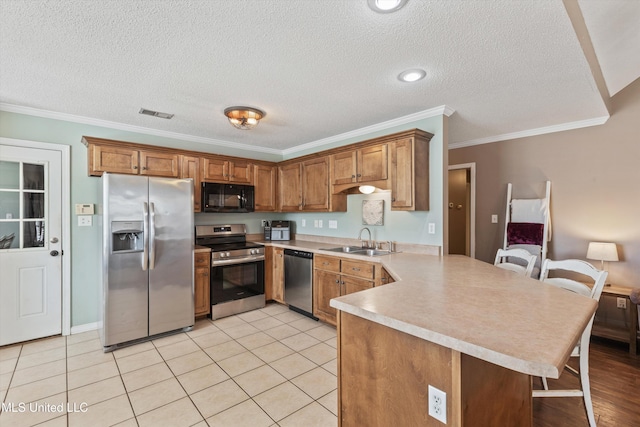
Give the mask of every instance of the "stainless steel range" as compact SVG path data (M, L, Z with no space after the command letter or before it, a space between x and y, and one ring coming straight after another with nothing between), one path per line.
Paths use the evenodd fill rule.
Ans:
M195 244L212 248L210 281L211 291L211 318L215 319L256 309L265 306L264 283L264 246L259 244L246 241L246 226L242 224L228 224L226 225L197 225L195 233Z

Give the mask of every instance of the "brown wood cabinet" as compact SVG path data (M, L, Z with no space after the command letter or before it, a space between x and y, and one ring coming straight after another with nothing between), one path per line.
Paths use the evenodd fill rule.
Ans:
M278 211L284 212L293 211L346 211L346 198L344 202L340 202L344 195L337 196L333 201L329 191L329 158L326 156L309 159L299 162L286 164L278 167L278 176L279 198Z
M201 200L200 157L181 155L181 169L180 178L192 178L194 186L193 200L194 204L194 212L201 212Z
M391 158L390 162L391 176L391 210L429 210L429 139L417 135L398 139L390 143Z
M381 268L381 271L380 278L379 282L376 282L376 286L378 286L395 282L395 280L385 268Z
M330 300L334 298L374 287L376 275L376 269L380 268L379 264L356 260L316 254L314 258L313 305L313 314L324 322L336 325L337 317L337 310L330 306Z
M284 249L279 247L271 247L267 246L265 249L265 298L267 301L272 300L285 304L284 297Z
M332 174L332 183L335 185L360 182L367 182L381 180L386 180L388 177L388 144L382 144L355 150L338 153L331 156Z
M253 166L250 162L225 160L220 158L213 158L203 157L202 162L202 181L208 181L253 184L252 171Z
M255 191L255 211L259 211L263 212L268 211L275 211L277 208L277 168L273 166L261 165L254 165L254 171L253 171Z
M106 145L91 145L89 148L89 175L100 176L104 172L152 176L179 177L179 155L161 152L157 152L153 150L139 150L126 147L118 147Z
M207 316L210 312L211 307L210 298L210 260L211 256L210 252L198 252L194 254L194 301L195 317Z

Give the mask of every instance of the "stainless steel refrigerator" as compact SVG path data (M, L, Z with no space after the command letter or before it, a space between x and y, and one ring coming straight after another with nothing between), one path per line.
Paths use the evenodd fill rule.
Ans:
M113 350L120 344L168 332L192 327L194 323L193 263L194 229L193 204L193 185L191 179L174 179L103 173L102 179L102 224L103 256L100 311L100 336L105 351Z

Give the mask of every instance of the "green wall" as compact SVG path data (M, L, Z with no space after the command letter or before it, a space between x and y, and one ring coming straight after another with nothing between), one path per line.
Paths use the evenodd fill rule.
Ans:
M294 213L210 214L195 214L195 224L218 223L246 223L249 233L261 233L260 219L288 219L296 222L296 232L303 234L356 238L362 225L362 200L382 198L385 202L384 226L370 226L374 239L442 246L443 241L442 228L443 216L443 117L434 117L379 131L356 138L351 138L319 147L316 151L345 145L413 128L418 128L435 134L430 143L430 212L390 212L390 193L375 193L371 195L348 195L348 213ZM222 147L212 145L65 121L0 111L0 136L10 138L67 145L71 147L71 207L79 203L99 204L99 189L100 179L87 175L87 148L80 142L83 135L161 146L273 161L284 160L281 156ZM78 326L97 322L98 280L101 269L101 257L99 227L95 224L91 227L77 227L77 217L71 208L71 326ZM426 232L428 222L436 223L436 234L430 235ZM338 220L338 229L328 229L328 220ZM323 219L323 228L313 228L314 219ZM309 150L297 153L292 157L307 154ZM301 219L306 219L306 227L301 226Z

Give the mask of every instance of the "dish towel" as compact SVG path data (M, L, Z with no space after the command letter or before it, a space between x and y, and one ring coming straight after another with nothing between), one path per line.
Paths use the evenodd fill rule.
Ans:
M510 222L507 227L507 244L510 245L516 244L543 245L544 224L523 222Z

